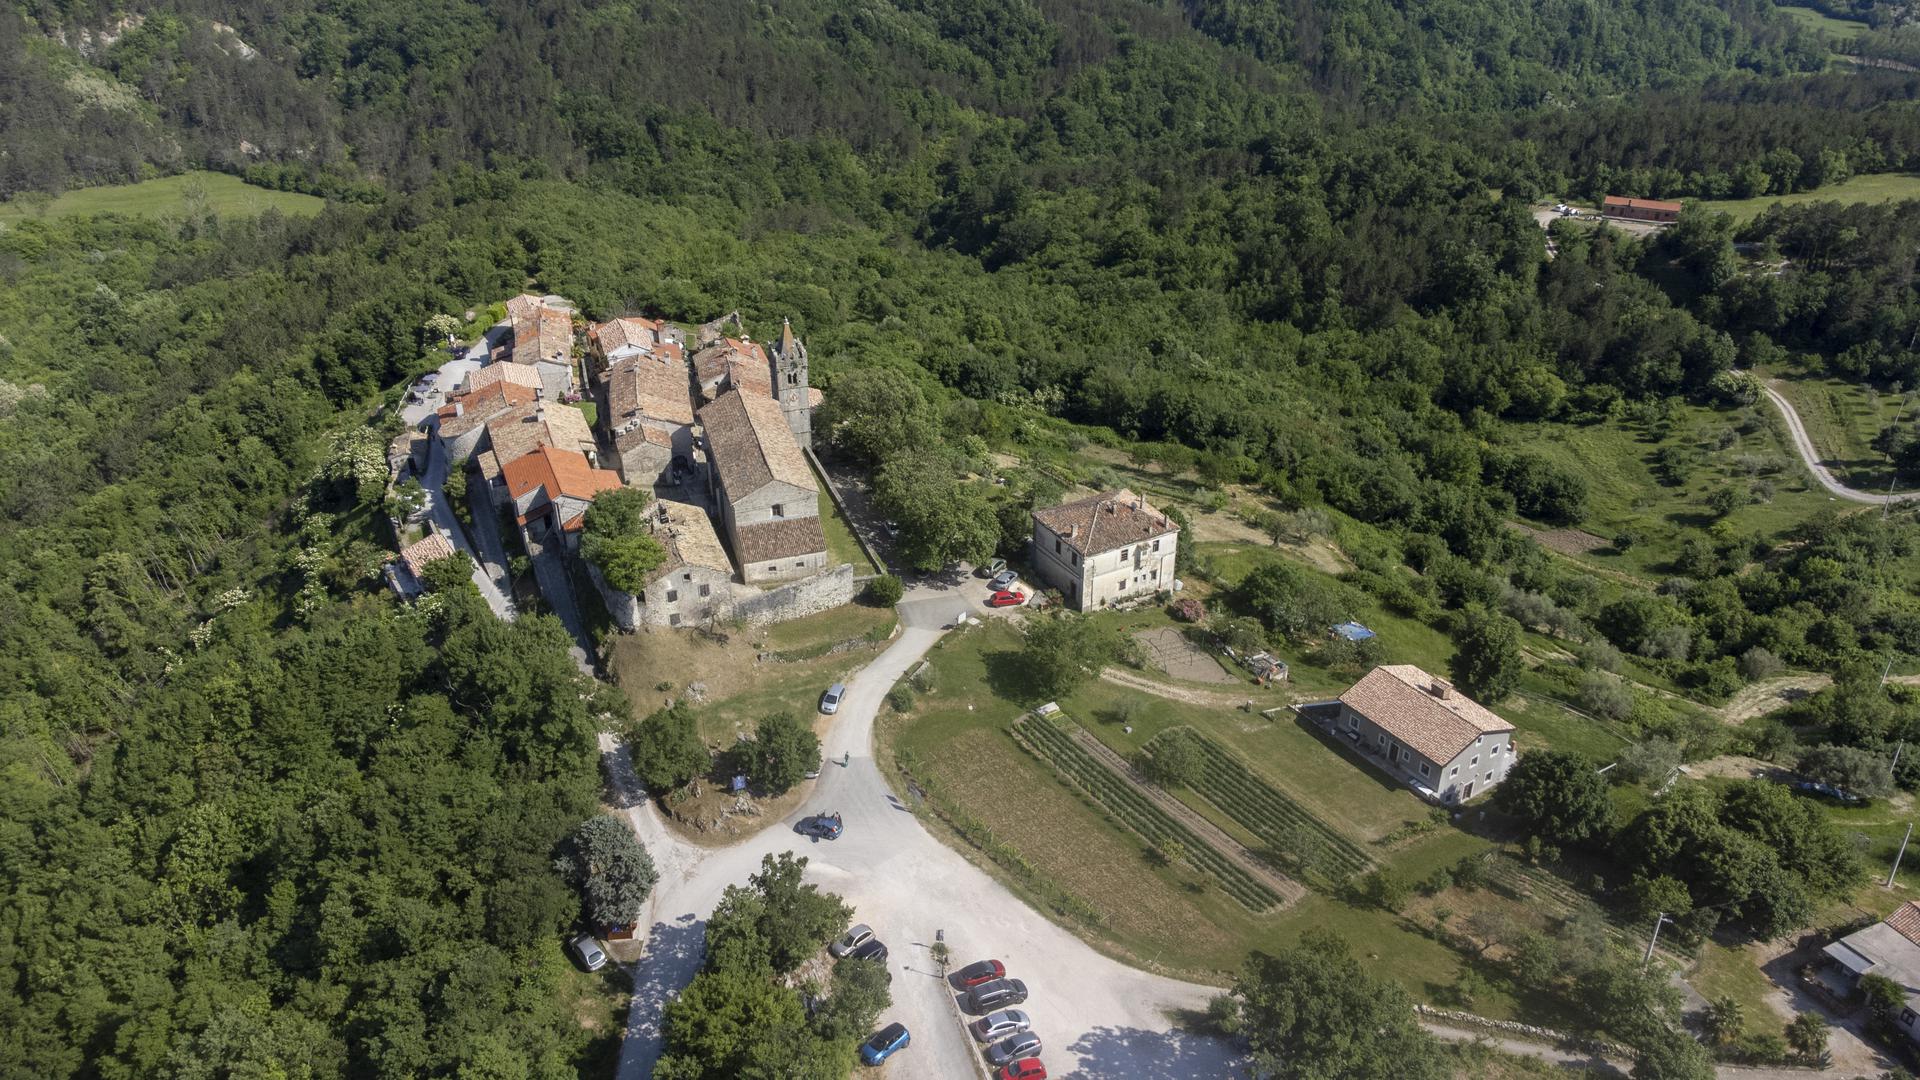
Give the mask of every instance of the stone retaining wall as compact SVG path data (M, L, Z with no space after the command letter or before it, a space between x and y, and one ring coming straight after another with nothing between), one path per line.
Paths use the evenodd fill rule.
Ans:
M1600 1054L1631 1058L1634 1054L1630 1048L1609 1042L1578 1037L1553 1029L1511 1021L1496 1020L1468 1013L1415 1004L1416 1014L1437 1020L1486 1029L1559 1046L1569 1046Z

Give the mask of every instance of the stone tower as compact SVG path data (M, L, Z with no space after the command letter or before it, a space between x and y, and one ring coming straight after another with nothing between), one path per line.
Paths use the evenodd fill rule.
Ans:
M811 391L809 387L808 359L805 347L796 337L788 320L783 319L783 327L779 342L771 352L776 397L797 443L803 447L811 447Z

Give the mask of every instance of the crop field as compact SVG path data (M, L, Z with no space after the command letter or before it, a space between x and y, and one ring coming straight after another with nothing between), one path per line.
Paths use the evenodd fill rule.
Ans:
M1271 855L1286 860L1288 872L1308 875L1330 886L1371 869L1374 861L1355 844L1259 777L1230 751L1191 728L1183 728L1204 749L1202 782L1194 791L1266 844Z
M1171 841L1182 845L1190 862L1217 880L1224 891L1252 912L1266 911L1280 904L1279 896L1099 762L1062 729L1048 719L1032 719L1017 724L1015 733L1038 754L1044 757L1070 781L1099 802L1129 828L1157 847Z
M272 208L286 214L312 215L324 208L324 200L309 195L260 187L223 173L197 171L131 184L75 189L43 202L18 198L0 204L0 225L36 218L105 213L152 217L185 214L196 201L218 216L247 216Z

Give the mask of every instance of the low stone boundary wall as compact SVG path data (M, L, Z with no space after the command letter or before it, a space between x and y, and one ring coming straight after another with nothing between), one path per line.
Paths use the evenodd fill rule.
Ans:
M1575 1036L1553 1029L1511 1021L1496 1020L1469 1013L1443 1009L1416 1003L1414 1007L1418 1015L1449 1023L1464 1025L1517 1036L1557 1046L1565 1046L1599 1054L1631 1058L1634 1052L1629 1048L1618 1044Z

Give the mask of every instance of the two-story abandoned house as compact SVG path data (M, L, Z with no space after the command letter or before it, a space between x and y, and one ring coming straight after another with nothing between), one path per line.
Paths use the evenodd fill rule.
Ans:
M1339 698L1340 710L1333 722L1335 733L1347 739L1384 773L1404 782L1429 801L1449 803L1463 801L1490 789L1504 779L1514 760L1512 737L1515 728L1447 682L1412 665L1377 666Z
M1117 606L1173 589L1178 526L1135 493L1120 489L1033 512L1032 562L1042 581L1060 591L1068 607L1083 610Z
M647 583L639 596L639 624L651 626L703 626L711 612L724 611L732 593L732 566L707 513L698 506L663 499L655 501L646 511L646 525L667 556L647 577Z
M819 486L778 404L771 397L732 390L698 412L707 445L709 486L744 583L781 580L815 573L827 565L825 536L818 516Z

